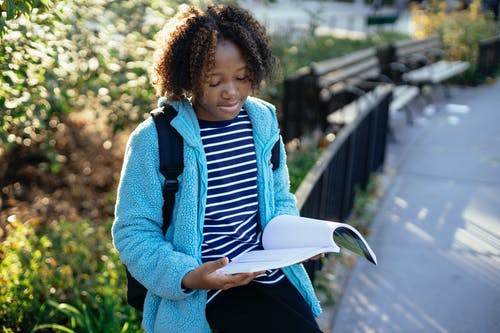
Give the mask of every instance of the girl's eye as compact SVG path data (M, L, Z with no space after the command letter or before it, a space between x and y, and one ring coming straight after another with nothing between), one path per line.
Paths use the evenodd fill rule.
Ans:
M244 77L237 77L237 80L242 81L244 81L248 79L250 77L246 76L242 76Z
M209 82L209 87L217 87L220 83L221 82Z

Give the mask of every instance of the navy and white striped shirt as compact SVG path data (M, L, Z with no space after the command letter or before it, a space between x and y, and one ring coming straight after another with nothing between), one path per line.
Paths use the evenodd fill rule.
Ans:
M226 121L209 121L199 120L202 140L207 160L208 178L208 189L203 232L204 240L202 244L202 262L212 261L225 256L231 259L242 253L257 249L262 249L261 240L261 231L258 224L257 169L251 122L246 111L242 109L236 118ZM271 270L257 277L255 281L260 283L273 284L285 277L280 270ZM207 302L214 298L219 291L210 290L208 294Z

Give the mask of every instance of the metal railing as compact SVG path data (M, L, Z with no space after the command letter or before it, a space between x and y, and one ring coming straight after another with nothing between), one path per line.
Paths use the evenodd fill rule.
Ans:
M383 85L364 95L357 100L348 105L345 109L352 113L349 122L338 132L336 137L322 154L300 185L295 194L300 211L303 216L338 221L345 221L349 216L352 210L356 188L365 189L371 175L382 167L385 159L386 142L388 127L389 104L392 98L392 85Z
M300 69L286 78L284 84L284 95L282 109L282 113L280 116L280 122L282 129L283 141L288 142L293 139L302 137L304 134L313 132L317 128L322 126L326 119L322 120L320 114L316 110L316 106L317 102L315 96L315 79L312 75L309 67L305 67Z

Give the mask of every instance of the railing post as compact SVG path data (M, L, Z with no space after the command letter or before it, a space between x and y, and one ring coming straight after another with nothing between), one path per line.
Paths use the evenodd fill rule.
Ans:
M485 79L489 75L493 75L500 65L500 36L490 38L479 41L479 48L478 53L476 73L476 80L479 82Z
M286 78L284 84L284 97L282 103L282 114L280 118L284 141L287 142L303 135L304 130L308 130L309 116L306 109L307 103L310 98L308 95L308 89L309 69L304 67L300 69Z

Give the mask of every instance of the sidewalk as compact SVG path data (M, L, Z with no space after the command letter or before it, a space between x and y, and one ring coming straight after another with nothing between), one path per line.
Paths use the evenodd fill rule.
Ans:
M452 90L452 97L447 100L439 99L438 112L431 116L420 118L411 128L404 124L395 127L397 143L389 143L384 177L384 196L372 226L374 231L368 239L378 257L379 265L374 266L362 260L358 260L351 274L331 327L331 333L405 332L438 332L443 333L500 332L500 108L499 104L500 80L492 85ZM448 110L444 102L469 106L469 110Z

